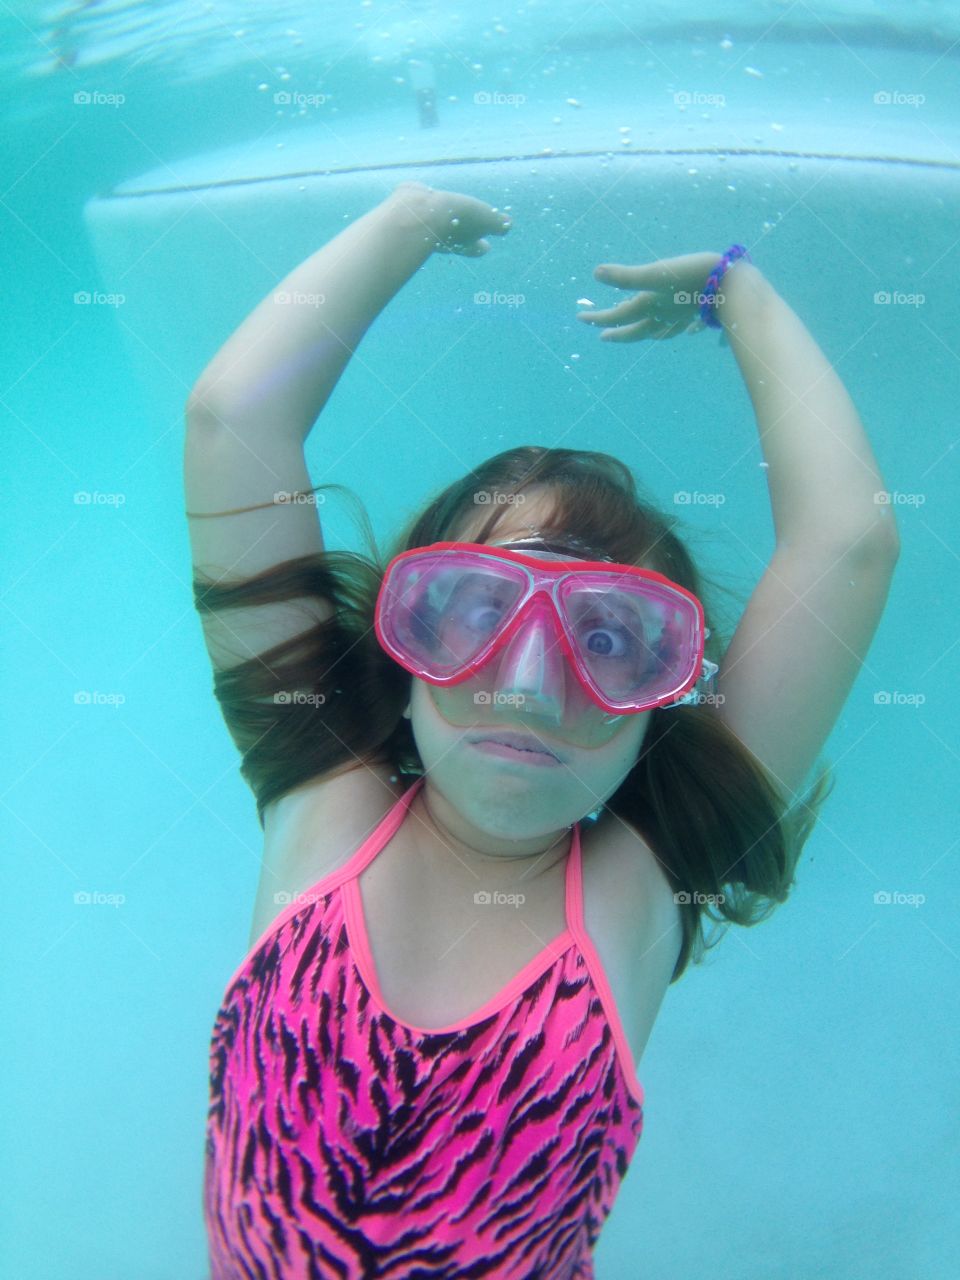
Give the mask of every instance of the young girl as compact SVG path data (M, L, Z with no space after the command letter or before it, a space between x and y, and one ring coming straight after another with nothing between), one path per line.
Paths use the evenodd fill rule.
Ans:
M615 307L581 315L611 342L670 337L711 324L724 327L755 407L773 506L777 547L728 646L717 635L697 570L668 518L639 500L630 471L610 455L564 449L514 448L483 463L425 507L384 558L324 550L303 443L370 322L434 251L481 256L510 221L482 201L408 182L296 269L249 317L206 369L189 400L185 468L196 593L220 702L258 806L265 844L249 952L229 982L212 1036L204 1202L213 1280L412 1277L590 1278L592 1250L641 1136L643 1091L635 1073L666 989L705 948L701 915L752 925L787 897L800 851L827 790L825 772L800 796L879 624L899 544L876 461L850 398L809 334L744 252L698 253L640 266L598 266L596 279L632 293Z

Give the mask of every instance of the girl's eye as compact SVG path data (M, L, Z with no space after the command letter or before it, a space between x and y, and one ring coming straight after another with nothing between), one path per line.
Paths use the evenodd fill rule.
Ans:
M601 628L591 628L586 634L585 645L588 652L593 656L608 658L626 657L631 647L626 633L607 627Z
M493 631L502 619L511 602L495 584L483 581L475 582L468 581L461 585L448 605L448 611L450 618L477 635L487 635Z
M494 630L502 616L502 611L494 607L483 605L469 610L465 616L466 625L473 631L487 634Z

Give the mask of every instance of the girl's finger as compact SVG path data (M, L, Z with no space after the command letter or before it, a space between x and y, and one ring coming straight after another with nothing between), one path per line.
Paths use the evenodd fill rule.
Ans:
M577 313L577 318L590 323L606 325L611 324L617 324L642 318L644 312L649 308L655 297L652 293L645 293L633 298L627 299L611 308Z
M650 331L656 327L651 319L645 319L637 323L604 330L599 337L605 342L620 343L633 342L655 335Z
M643 289L652 289L662 284L666 276L662 266L654 263L638 266L629 266L621 264L599 264L594 272L594 277L601 282L624 288Z

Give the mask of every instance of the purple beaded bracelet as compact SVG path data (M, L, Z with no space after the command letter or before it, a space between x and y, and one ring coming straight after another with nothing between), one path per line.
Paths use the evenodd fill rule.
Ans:
M717 292L720 280L730 265L741 257L753 262L744 246L734 243L724 254L721 260L708 277L703 290L703 300L700 305L699 312L700 319L707 327L722 328L721 322L717 319L715 307Z

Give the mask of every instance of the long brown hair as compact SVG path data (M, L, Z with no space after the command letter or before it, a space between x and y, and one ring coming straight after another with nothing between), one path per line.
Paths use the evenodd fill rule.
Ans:
M388 763L398 775L413 777L424 773L408 719L403 717L412 678L380 648L372 628L376 595L387 564L399 552L439 541L455 541L485 503L491 510L472 542L489 541L509 502L521 502L535 490L553 501L537 532L575 538L584 553L657 570L701 599L710 633L705 655L722 666L727 640L718 616L719 583L706 581L678 533L683 523L640 495L631 472L618 459L604 453L525 446L497 454L445 489L408 523L381 558L365 511L360 518L371 555L336 550L290 560L239 582L194 580L195 602L201 612L276 603L312 597L334 603L333 617L242 664L216 673L213 685L229 729L242 754L241 772L255 793L261 826L265 806L303 782L366 762ZM654 709L636 765L603 807L637 830L655 854L678 899L684 939L671 982L720 939L704 934L704 920L752 925L766 919L789 894L799 856L834 781L825 766L804 796L789 804L768 773L707 704Z

